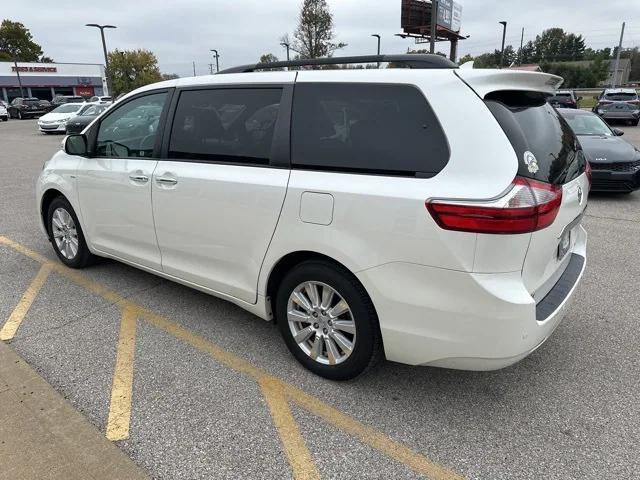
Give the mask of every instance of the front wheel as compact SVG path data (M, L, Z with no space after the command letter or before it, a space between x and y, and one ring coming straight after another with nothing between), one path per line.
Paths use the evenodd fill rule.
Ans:
M69 202L63 197L56 197L49 206L47 217L47 226L49 234L54 250L61 261L66 265L72 268L82 268L92 263L95 257L91 254L85 240L83 233L76 215Z
M374 365L382 355L381 337L376 312L370 299L363 287L353 275L344 268L322 260L310 260L302 263L293 268L282 281L276 297L276 314L279 328L287 346L296 359L309 370L323 377L334 380L347 380L356 377Z

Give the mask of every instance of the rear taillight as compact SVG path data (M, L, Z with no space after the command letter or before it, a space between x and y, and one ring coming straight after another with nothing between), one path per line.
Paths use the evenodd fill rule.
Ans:
M629 101L626 103L632 105L636 106L640 106L640 100L631 100L633 101Z
M592 183L592 168L590 164L587 160L585 160L586 164L585 169L585 173L587 177L589 184L589 189L591 189Z
M562 187L545 183L522 177L516 177L507 193L498 200L484 202L435 200L426 202L426 206L429 212L438 225L443 229L468 232L494 234L516 234L533 232L545 228L553 223L560 208L562 197Z
M599 106L609 105L613 103L612 101L608 101L600 100L598 103Z

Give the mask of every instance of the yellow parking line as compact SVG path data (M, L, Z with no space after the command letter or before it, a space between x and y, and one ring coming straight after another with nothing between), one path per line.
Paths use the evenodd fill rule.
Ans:
M129 431L131 412L133 373L136 337L136 313L134 309L126 307L122 311L116 360L113 379L111 398L106 435L108 439L114 441L128 439Z
M270 411L273 422L278 432L293 473L293 478L297 480L320 480L320 474L300 432L298 425L293 416L282 383L276 379L264 378L260 382L261 389Z
M424 456L391 439L382 433L344 414L295 387L286 386L286 394L296 403L311 413L320 417L330 424L342 430L346 433L358 439L364 443L430 479L447 480L460 480L464 478L440 465L430 461Z
M29 310L33 302L52 270L50 264L43 263L37 274L23 295L21 299L0 331L0 340L7 341L13 339L24 318Z
M305 409L384 454L432 480L459 480L463 477L434 462L378 431L344 414L313 396L294 386L276 378L245 360L188 330L167 318L126 299L117 293L77 272L57 263L5 237L0 236L0 243L8 246L30 258L48 265L57 272L79 285L128 311L134 319L138 318L168 333L210 356L217 361L237 372L253 378L263 387L267 386L266 399L286 450L291 447L290 443L295 437L295 431L291 431L291 422L295 422L287 404L287 410L283 410L281 402L291 400ZM294 472L318 472L311 456L305 453L300 467L294 467L294 461L287 452L287 457ZM282 395L286 396L288 400L282 400Z

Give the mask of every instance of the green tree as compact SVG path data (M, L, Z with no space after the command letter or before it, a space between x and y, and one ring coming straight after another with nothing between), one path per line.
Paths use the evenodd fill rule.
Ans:
M54 63L54 61L51 57L45 56L43 55L39 60L39 62L44 63Z
M109 74L112 82L113 94L114 96L131 91L139 87L162 80L162 76L158 66L157 59L153 53L147 50L142 49L121 51L116 49L108 54L109 62Z
M337 43L332 42L335 36L333 29L333 17L325 0L303 0L299 16L298 26L294 34L294 41L291 48L298 53L300 57L305 59L331 56L337 50L346 46L346 44L341 42Z
M180 78L181 77L177 74L173 73L169 74L165 73L162 73L161 76L162 80L171 80Z
M269 63L278 62L279 60L275 55L271 53L267 53L260 56L258 64L259 63Z
M572 33L567 33L561 28L556 27L545 30L539 35L537 35L533 43L533 52L532 61L536 63L544 62L582 60L585 52L585 43L582 35L576 35Z
M577 66L564 62L546 63L540 64L543 71L563 77L564 80L563 87L570 88L594 88L598 86L599 82L606 79L608 75L608 65L602 58L597 58L587 66Z
M493 53L485 53L474 58L474 68L497 68L500 66L501 56L501 51L496 49ZM515 50L511 45L506 45L504 52L504 61L503 66L507 67L516 61L517 56Z
M470 61L474 61L474 57L472 55L468 54L466 54L466 55L460 58L458 62L461 65L465 63Z
M43 54L41 46L33 41L33 38L29 30L21 22L14 22L8 19L4 19L0 25L0 60L10 61L14 60L25 62L37 62Z

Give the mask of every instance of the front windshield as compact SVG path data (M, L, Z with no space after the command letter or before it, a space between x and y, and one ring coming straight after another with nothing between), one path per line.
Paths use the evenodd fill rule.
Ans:
M599 135L614 136L611 130L601 118L595 115L589 114L564 114L563 116L570 126L576 135Z
M63 104L52 110L52 113L73 113L78 111L82 106L82 104Z
M90 106L83 111L80 115L83 116L96 116L103 112L106 108L105 106L97 105L92 105L94 106Z

